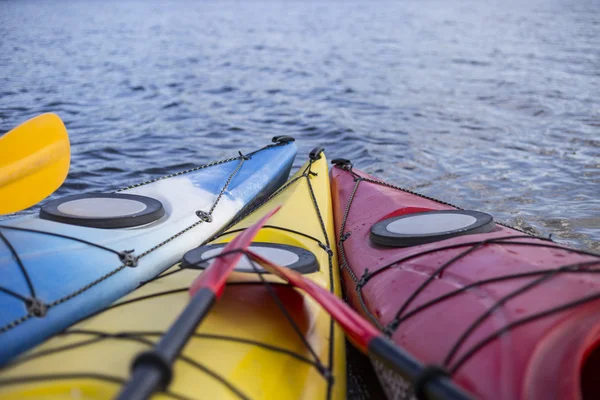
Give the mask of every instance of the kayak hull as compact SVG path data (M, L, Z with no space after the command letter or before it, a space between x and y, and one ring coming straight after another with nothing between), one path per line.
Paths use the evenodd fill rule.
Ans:
M424 363L444 366L459 384L479 398L492 399L520 399L580 398L583 366L588 356L594 352L600 339L600 311L592 311L600 306L600 276L589 270L600 267L600 256L558 245L548 240L531 236L499 224L491 232L461 236L410 247L383 247L371 241L371 226L390 217L442 210L456 210L453 206L382 183L360 171L334 167L331 173L334 210L345 294L349 302L400 345ZM393 398L404 398L407 386L398 384L389 391ZM550 379L543 364L559 365ZM394 379L385 379L390 389ZM563 371L568 364L572 373ZM576 304L584 298L585 305Z

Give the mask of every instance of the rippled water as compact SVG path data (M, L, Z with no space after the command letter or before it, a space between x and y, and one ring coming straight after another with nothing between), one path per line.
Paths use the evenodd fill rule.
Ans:
M262 146L275 134L295 135L301 148L298 166L313 146L325 146L329 157L351 158L357 166L392 182L471 208L491 212L499 219L578 247L600 251L600 3L592 0L518 2L414 0L392 2L208 1L78 1L0 1L0 133L41 112L54 111L64 119L71 137L73 158L69 179L57 195L82 191L106 190Z

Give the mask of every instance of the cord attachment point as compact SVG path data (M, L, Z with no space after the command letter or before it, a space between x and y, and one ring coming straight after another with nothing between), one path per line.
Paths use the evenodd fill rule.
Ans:
M317 367L317 368L320 373L326 381L332 384L334 383L334 376L332 372L329 369L322 365L321 365Z
M365 269L362 276L361 277L356 286L359 291L368 281L371 275L368 269Z
M48 308L45 303L41 300L37 298L30 298L25 301L26 308L30 314L36 317L44 317L47 313Z
M278 144L284 144L295 141L295 138L291 136L282 135L280 136L276 136L272 138L272 142Z
M333 256L333 251L328 246L321 242L319 242L318 245L325 251L326 251L329 256Z
M397 318L392 321L386 326L384 328L382 331L385 336L389 338L392 336L398 327L400 323L398 319Z
M347 232L342 235L341 236L339 240L339 241L340 246L344 242L351 236L352 232L350 231L348 232Z
M136 267L137 265L137 259L133 254L134 250L126 250L119 253L119 258L124 265L128 267Z
M213 219L212 220L212 216L209 213L199 210L195 212L198 217L203 221L209 223L211 223Z

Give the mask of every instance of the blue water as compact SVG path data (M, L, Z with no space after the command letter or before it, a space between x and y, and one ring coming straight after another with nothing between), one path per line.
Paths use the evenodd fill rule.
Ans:
M25 1L0 1L0 133L35 115L50 111L58 113L66 123L72 143L73 160L68 180L55 196L84 191L112 190L128 184L260 147L274 135L287 134L296 136L300 149L299 166L312 146L325 146L328 156L351 158L356 166L392 182L469 208L492 212L496 218L580 248L600 250L600 3L592 0L494 1L285 1Z

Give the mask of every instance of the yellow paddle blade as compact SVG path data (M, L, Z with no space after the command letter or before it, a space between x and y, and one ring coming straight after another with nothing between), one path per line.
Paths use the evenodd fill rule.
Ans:
M0 214L5 214L20 211L37 203L51 194L62 184L68 173L70 162L70 149L67 131L62 121L56 114L48 113L32 118L0 137Z

